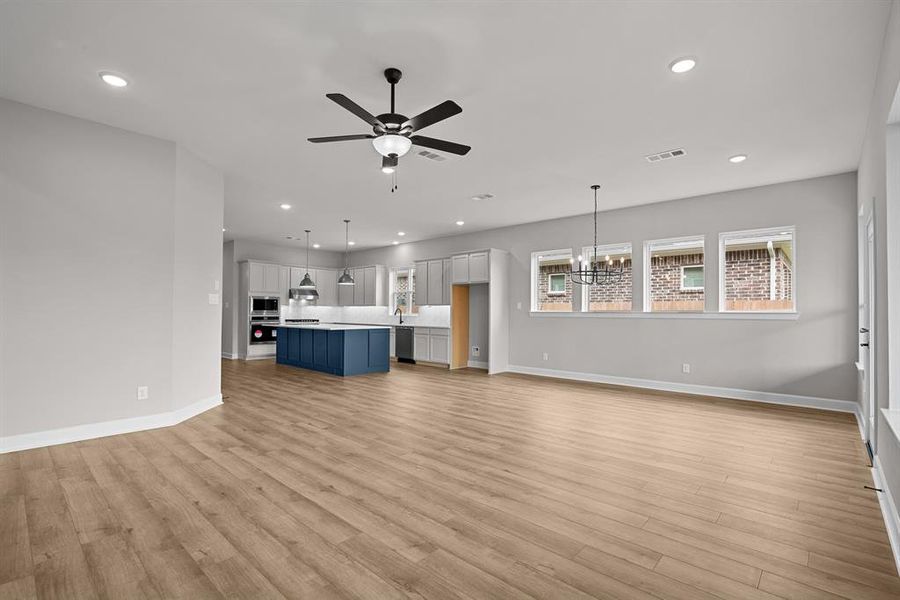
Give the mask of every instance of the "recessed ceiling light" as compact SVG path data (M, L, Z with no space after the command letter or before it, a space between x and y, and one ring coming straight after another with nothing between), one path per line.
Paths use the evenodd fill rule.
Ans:
M787 235L791 233L788 231L783 231L779 233L781 234L779 235Z
M99 75L102 81L109 85L113 87L120 88L128 86L128 81L122 77L113 73L107 72L100 72Z
M289 204L284 203L279 206L284 210L289 210L291 207L291 205Z
M223 227L222 230L222 232L226 232L227 230L227 229Z
M313 246L313 248L317 248L316 249L320 248L320 244L316 243L314 243Z
M457 222L456 220L456 225L459 226L463 226L465 224L464 221L460 220L458 220Z
M399 241L394 240L393 242L392 240L392 245L398 245L399 243Z
M696 60L692 58L684 57L674 60L669 66L671 71L678 74L685 73L693 69L696 65Z
M401 237L406 235L405 232L401 231L398 231L397 234L398 236L402 236Z
M730 161L729 162L737 164L743 162L748 158L747 155L742 154L738 154L738 155L731 156L728 160Z
M356 244L355 241L350 241L349 240L348 245L353 246Z

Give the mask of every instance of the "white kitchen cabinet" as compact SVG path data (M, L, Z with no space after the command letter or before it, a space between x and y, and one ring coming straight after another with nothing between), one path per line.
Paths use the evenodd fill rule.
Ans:
M484 283L489 281L489 254L486 250L452 257L452 283L457 284L480 283Z
M353 306L361 306L365 305L365 282L364 269L361 268L351 269L351 274L355 282L353 294Z
M488 252L477 252L469 254L469 283L481 283L489 281L488 256Z
M289 296L289 290L291 286L290 276L291 274L291 268L286 266L279 266L279 275L278 294L282 305L284 305L288 302Z
M279 295L280 291L281 277L281 266L276 264L268 264L264 263L248 262L248 291L252 294L263 294Z
M452 302L452 260L448 258L442 260L443 283L442 296L442 304L449 306Z
M415 271L415 279L414 283L415 299L416 306L424 306L429 304L428 291L428 261L419 261L414 263Z
M414 359L417 361L430 362L430 337L427 328L416 328L414 335Z
M469 282L469 259L468 255L460 255L451 257L452 265L452 284L464 284Z
M338 300L337 304L340 306L352 306L354 303L354 288L357 286L344 285L336 284L338 291ZM339 278L343 273L342 269L338 275ZM352 277L352 270L351 275Z
M443 271L442 260L429 260L427 264L428 268L428 299L430 305L438 305L443 303Z
M363 305L370 306L375 306L377 303L377 292L376 267L373 266L362 269L363 273L364 288L363 299Z
M337 299L337 278L339 274L337 271L329 269L316 270L316 288L319 294L319 297L316 304L319 306L334 306L338 304Z
M429 333L429 360L436 363L449 364L450 360L450 343L449 330L435 329L431 329Z

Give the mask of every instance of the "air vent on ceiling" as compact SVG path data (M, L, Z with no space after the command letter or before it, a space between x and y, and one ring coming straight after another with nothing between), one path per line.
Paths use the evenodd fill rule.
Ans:
M652 163L670 159L684 156L687 152L683 149L675 149L671 150L662 152L655 154L649 155L645 157L647 161Z
M479 201L488 200L494 198L494 195L489 193L485 193L481 194L475 195L470 198L473 200Z
M446 157L436 153L427 150L423 150L419 152L418 151L418 155L431 160L438 161L442 161L446 160Z

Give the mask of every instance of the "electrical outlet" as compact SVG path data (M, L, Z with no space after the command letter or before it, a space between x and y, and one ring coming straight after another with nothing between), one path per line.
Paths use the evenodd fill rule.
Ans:
M137 386L137 400L145 400L149 399L149 386Z
M479 357L480 355L480 347L478 346L472 346L472 356L475 357Z
M219 295L216 293L210 293L212 294L208 294L208 300L210 305L218 305L219 303Z
M516 306L517 310L521 310L522 308L522 302L517 302Z
M691 365L688 363L683 363L682 366L682 373L686 374L690 374L691 372Z
M544 361L548 361L549 359L549 354L546 352L544 352L543 355L543 359Z
M214 281L214 289L215 291L219 291L220 289L220 279L219 281L218 279Z

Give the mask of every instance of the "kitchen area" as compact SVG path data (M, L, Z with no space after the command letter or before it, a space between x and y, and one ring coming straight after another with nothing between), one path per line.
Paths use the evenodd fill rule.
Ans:
M490 370L491 347L506 348L502 337L509 337L505 306L498 305L506 295L506 251L488 249L414 261L406 266L367 265L343 268L288 265L254 260L238 261L237 356L228 357L244 360L276 359L277 363L341 375L388 371L392 361L450 369L470 367Z

